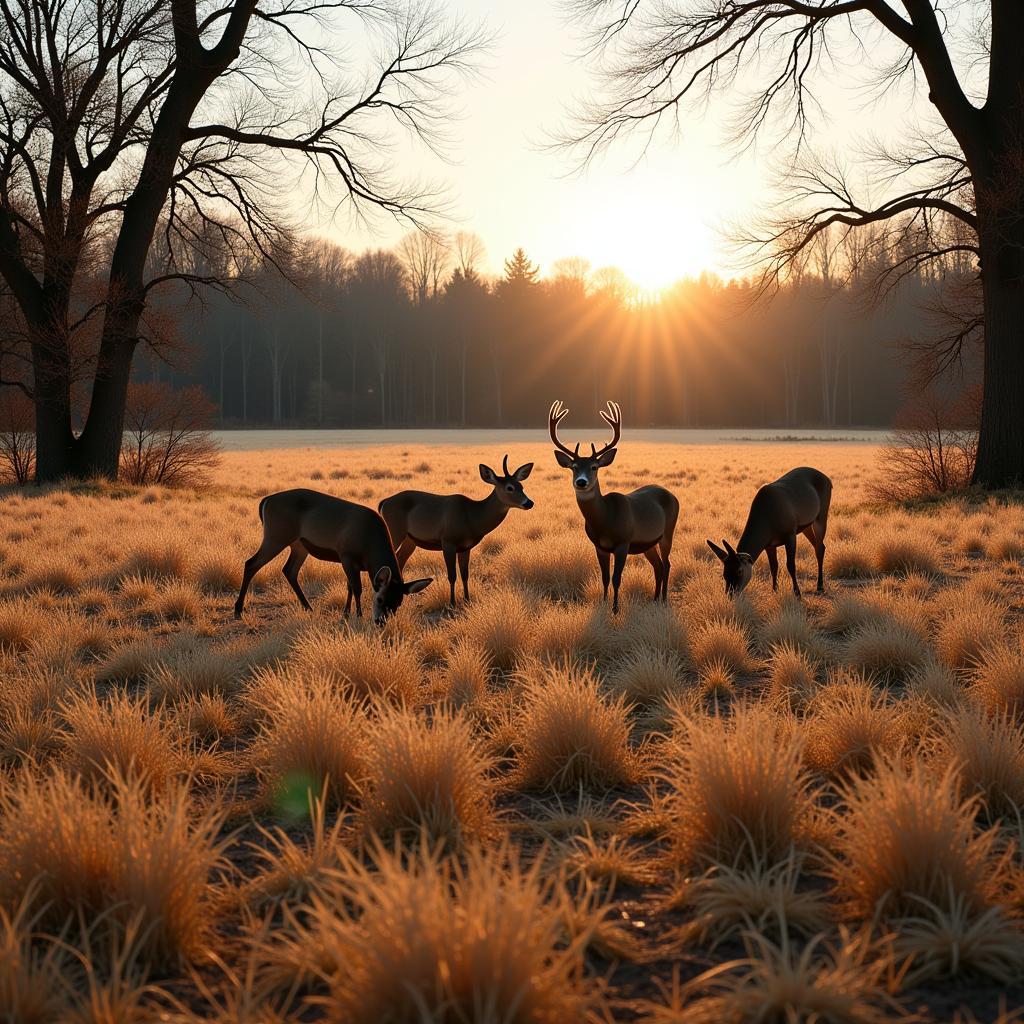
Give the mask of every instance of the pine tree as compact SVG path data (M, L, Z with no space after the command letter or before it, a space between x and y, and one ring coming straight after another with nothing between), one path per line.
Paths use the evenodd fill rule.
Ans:
M514 285L531 285L536 283L539 272L539 265L531 265L530 260L522 247L516 249L512 257L504 261L505 277L505 282Z

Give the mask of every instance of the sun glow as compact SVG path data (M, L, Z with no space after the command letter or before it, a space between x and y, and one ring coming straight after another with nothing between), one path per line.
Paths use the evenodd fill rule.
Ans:
M641 290L648 293L660 292L682 278L698 276L704 271L722 272L724 260L720 248L721 241L713 225L705 221L692 196L677 190L658 191L648 182L641 182L638 187L630 184L627 202L619 194L603 202L597 196L588 196L589 216L564 225L567 237L573 238L575 250L590 260L593 271L609 266L616 266Z

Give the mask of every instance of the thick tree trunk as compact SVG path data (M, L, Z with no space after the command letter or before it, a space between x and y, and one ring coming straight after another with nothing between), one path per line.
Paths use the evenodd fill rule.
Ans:
M987 259L983 265L984 317L985 323L983 399L978 451L973 481L988 488L1016 487L1024 483L1024 401L1021 396L1024 385L1024 280L999 280L994 266L990 271Z
M93 389L89 412L85 427L76 444L70 468L72 475L78 478L100 477L113 479L117 477L123 438L125 408L134 350L137 325L119 339L105 339Z
M67 372L67 362L57 359L43 342L34 346L33 357L34 373L36 444L35 478L37 483L50 483L65 477L70 471L75 446L70 405L70 382Z

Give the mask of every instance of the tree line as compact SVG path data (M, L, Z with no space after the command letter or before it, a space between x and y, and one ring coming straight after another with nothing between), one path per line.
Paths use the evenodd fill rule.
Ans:
M502 275L483 274L483 245L476 236L412 232L394 248L354 253L324 240L311 240L285 271L268 262L250 268L239 291L180 306L174 317L180 343L154 351L136 367L139 378L203 386L223 427L390 427L533 426L553 396L592 416L609 396L621 402L632 425L771 427L889 426L924 364L934 369L937 345L950 328L942 311L951 294L969 290L977 274L962 257L906 275L881 304L870 299L880 269L863 251L850 254L826 245L767 302L752 279L723 280L712 274L684 280L657 295L645 294L612 267L594 270L580 257L556 261L544 277L521 248L506 259ZM976 376L976 359L956 371Z

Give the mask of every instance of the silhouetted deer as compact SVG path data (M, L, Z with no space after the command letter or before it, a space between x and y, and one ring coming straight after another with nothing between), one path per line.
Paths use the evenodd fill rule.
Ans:
M246 593L255 574L288 546L292 549L282 571L305 610L312 610L298 582L298 574L308 554L322 560L341 563L349 586L344 614L349 615L354 598L357 616L361 618L362 571L368 572L373 588L373 621L379 626L399 608L405 595L421 592L433 580L420 578L405 584L386 524L378 513L367 507L309 489L293 489L263 497L258 509L264 532L260 549L245 562L243 579L234 610L236 619L242 615Z
M400 568L404 567L416 547L443 552L450 586L450 604L455 605L456 558L461 575L465 600L469 600L469 569L470 551L503 522L510 508L531 509L534 503L525 493L522 484L530 475L534 463L527 463L510 474L508 470L508 456L504 455L501 476L484 464L479 464L481 478L492 486L492 493L482 500L475 500L460 494L442 495L412 490L400 492L379 502L378 509L389 528Z
M802 532L814 547L818 564L817 593L823 592L823 562L825 551L824 541L832 490L832 481L817 469L801 467L790 471L774 482L760 487L752 501L746 524L735 551L727 541L723 540L724 550L708 539L708 545L723 564L726 593L733 594L741 592L751 580L753 565L762 551L766 552L772 578L773 590L777 590L778 566L776 548L781 545L785 546L788 571L792 580L794 595L800 596L796 573L796 552L797 534Z
M655 572L655 599L666 601L670 567L670 552L679 509L679 502L672 493L658 485L646 485L627 494L613 492L602 495L598 481L598 470L613 463L621 433L621 411L617 404L609 401L600 414L613 431L613 439L599 451L591 444L592 452L587 456L579 455L579 443L572 452L557 439L557 426L568 412L557 400L549 410L549 431L559 465L572 470L575 494L585 522L586 535L594 544L602 575L604 597L607 601L610 561L614 555L614 567L611 573L613 589L613 612L617 612L620 581L628 554L645 554Z

